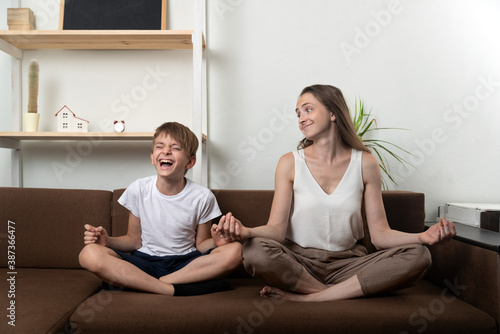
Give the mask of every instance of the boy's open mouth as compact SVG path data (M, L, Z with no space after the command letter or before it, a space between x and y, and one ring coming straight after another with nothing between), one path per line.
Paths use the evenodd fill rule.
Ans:
M160 160L160 167L163 167L168 168L172 166L173 164L173 162L169 160L165 159L161 159L163 160Z

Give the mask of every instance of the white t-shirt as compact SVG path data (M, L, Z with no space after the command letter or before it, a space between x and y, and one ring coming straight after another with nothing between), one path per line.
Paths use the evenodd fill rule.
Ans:
M199 224L204 224L221 215L219 208L214 195L209 189L197 184L186 178L186 184L183 190L178 194L171 196L163 195L156 187L157 176L151 176L134 181L125 191L118 201L122 205L130 211L141 220L142 240L142 247L138 250L144 253L155 256L178 255L186 254L196 250L195 243L196 231Z
M364 187L362 175L362 151L352 149L350 163L343 177L334 192L327 195L314 178L307 166L303 150L293 152L295 159L295 177L293 187L294 194L293 201L293 208L286 235L288 239L303 247L311 247L331 251L342 251L352 248L358 240L363 237L363 224L361 209Z

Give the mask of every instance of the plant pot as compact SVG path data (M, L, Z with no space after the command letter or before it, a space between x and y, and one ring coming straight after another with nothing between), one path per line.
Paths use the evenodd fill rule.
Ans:
M24 115L23 113L24 123L24 131L27 132L37 132L38 130L39 119L40 115L37 113L25 113Z

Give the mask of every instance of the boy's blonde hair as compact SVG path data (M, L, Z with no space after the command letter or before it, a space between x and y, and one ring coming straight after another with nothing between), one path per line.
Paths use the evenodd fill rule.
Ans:
M198 140L196 136L190 129L183 125L179 123L175 122L166 122L159 126L156 130L153 137L152 150L153 152L156 138L161 134L170 135L174 139L179 142L182 149L186 151L189 157L197 156L196 154L199 144Z

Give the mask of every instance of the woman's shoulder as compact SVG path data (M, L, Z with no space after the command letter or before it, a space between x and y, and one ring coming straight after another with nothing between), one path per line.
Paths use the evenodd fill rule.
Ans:
M280 157L278 164L278 166L283 165L285 166L294 165L295 157L294 152L288 152Z
M378 167L378 161L376 157L369 152L365 151L362 151L362 163L364 167L372 168L377 167Z
M362 163L363 177L365 181L373 180L373 179L377 180L381 177L379 163L376 157L370 153L365 151L363 151L362 156Z
M278 162L277 168L276 169L276 173L279 173L284 175L293 176L294 171L295 167L295 159L294 154L292 151L281 156Z

